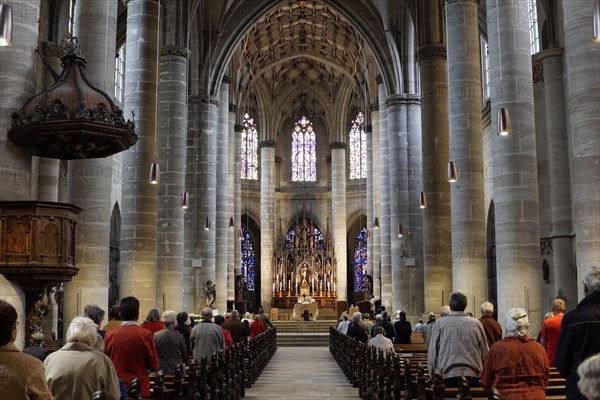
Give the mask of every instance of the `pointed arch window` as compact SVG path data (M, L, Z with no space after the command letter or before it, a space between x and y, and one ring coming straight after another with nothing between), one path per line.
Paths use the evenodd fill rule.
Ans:
M367 177L367 154L366 150L367 146L366 135L364 128L364 113L360 112L352 123L349 137L350 151L350 179L363 179Z
M255 289L255 256L253 240L248 230L244 227L242 227L241 254L241 275L245 278L247 285L248 291L253 292Z
M354 292L364 292L367 280L368 265L367 252L367 227L363 227L356 236L354 246L354 262L353 266L354 284Z
M528 12L529 26L530 40L531 54L535 54L540 51L539 36L538 24L537 5L537 0L528 0Z
M244 113L244 117L241 144L241 160L240 164L241 170L241 179L258 180L258 137L256 125L253 118L252 119L248 113Z
M69 8L68 25L67 32L69 37L71 38L74 36L74 32L75 12L75 6L76 0L70 0L69 3Z
M316 181L316 135L313 128L312 122L303 116L295 125L292 135L292 181L296 182L309 181Z
M124 90L125 68L125 43L118 48L116 55L115 68L115 99L120 102L124 104Z

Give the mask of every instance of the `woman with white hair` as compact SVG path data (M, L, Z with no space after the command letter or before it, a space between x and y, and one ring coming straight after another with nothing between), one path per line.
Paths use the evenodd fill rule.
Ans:
M91 398L92 394L100 390L104 391L107 400L120 400L119 382L116 371L111 361L105 354L95 349L98 339L97 326L91 319L84 317L75 317L71 323L66 334L67 343L59 350L49 355L44 362L47 383L55 400L87 399Z
M503 400L527 399L532 400L542 400L546 398L545 391L549 378L549 362L543 346L527 336L529 328L529 322L526 311L522 308L513 308L508 311L505 318L505 327L506 337L502 340L495 342L489 351L485 361L481 377L481 382L484 389L488 391L492 388L497 388Z
M600 400L600 353L586 359L578 366L577 371L579 378L577 385L581 393L589 400Z

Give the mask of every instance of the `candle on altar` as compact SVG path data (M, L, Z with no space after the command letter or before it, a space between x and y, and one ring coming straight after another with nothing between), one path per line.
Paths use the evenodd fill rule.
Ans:
M283 282L279 282L279 290L282 291L282 288Z
M323 280L319 281L319 291L322 291L322 281Z
M288 291L291 287L291 280L288 280Z
M275 292L275 281L273 284L273 292Z
M330 281L327 281L327 289L329 292L330 288Z

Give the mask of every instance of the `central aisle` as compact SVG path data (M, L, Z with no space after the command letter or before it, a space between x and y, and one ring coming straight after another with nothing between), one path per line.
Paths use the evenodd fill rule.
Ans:
M339 399L358 399L358 389L352 387L329 352L328 347L280 347L275 354L253 387L246 390L245 399L268 399L272 398L287 399L326 399L330 400Z

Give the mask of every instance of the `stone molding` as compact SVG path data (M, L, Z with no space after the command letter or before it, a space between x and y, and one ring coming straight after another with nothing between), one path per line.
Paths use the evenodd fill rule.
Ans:
M564 52L564 49L560 47L554 47L556 48L551 48L542 50L536 54L532 55L532 63L537 64L535 63L539 63L544 59L550 57L562 57Z
M330 149L347 149L347 144L344 142L331 142L329 146L330 146Z
M472 3L478 6L480 4L480 0L444 0L443 2L446 7L453 4L458 3Z
M390 96L385 100L386 106L388 108L399 105L421 105L421 101L419 96L414 94L395 94Z
M182 46L167 45L163 45L161 49L160 54L161 58L163 56L179 56L184 58L189 59L190 55L190 50Z
M379 104L378 102L374 102L369 105L369 110L370 112L379 111Z
M229 112L233 113L237 113L237 109L238 111L237 105L233 103L229 103Z
M550 238L542 238L540 241L540 254L541 256L546 255L551 255L553 252L553 248L552 239Z
M48 57L59 57L59 58L65 55L66 53L64 49L58 44L54 42L48 41L47 42L43 42L41 46L42 55Z
M532 68L533 82L535 84L542 82L544 82L544 72L543 63L539 62L534 64L533 64Z
M217 96L207 95L203 95L205 96L201 96L201 102L207 104L212 104L218 107L219 105L220 100L219 99Z
M231 84L231 80L229 76L225 75L223 75L222 79L222 83L227 84Z
M443 59L447 59L447 50L445 45L437 44L432 44L430 45L426 45L419 48L417 54L417 59L419 62L430 59L434 58Z
M191 104L200 104L202 101L202 96L198 95L188 95L188 103Z
M275 148L276 146L276 141L272 140L261 140L263 141L259 141L258 145L260 149L261 148L266 147L270 147Z

